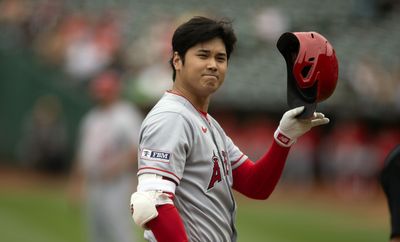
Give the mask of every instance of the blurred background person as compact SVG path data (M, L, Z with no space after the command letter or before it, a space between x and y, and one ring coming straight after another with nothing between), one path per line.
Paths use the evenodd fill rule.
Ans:
M390 218L391 232L390 234L391 242L400 242L400 144L398 144L388 155L385 161L385 166L381 173L380 177L380 181L387 199L390 214Z
M33 169L40 172L44 172L48 174L57 174L66 173L68 166L68 159L67 155L68 151L68 140L65 120L64 119L63 108L57 96L48 94L41 96L36 100L31 111L26 119L22 129L21 139L18 146L18 153L21 164L24 168Z
M94 79L90 84L90 91L97 104L84 118L81 123L80 138L75 168L72 174L70 192L73 199L79 199L83 193L86 198L86 207L90 241L97 242L130 242L134 241L128 201L129 196L136 187L135 175L136 171L138 134L142 119L142 114L135 106L120 99L121 86L119 73L114 70L106 70Z

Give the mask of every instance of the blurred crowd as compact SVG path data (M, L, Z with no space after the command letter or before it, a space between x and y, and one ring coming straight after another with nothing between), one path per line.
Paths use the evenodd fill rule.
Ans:
M135 33L133 37L129 37L134 32L129 25L130 13L121 7L109 8L101 10L81 10L69 7L67 1L59 0L52 1L44 0L39 1L11 0L5 0L0 3L0 25L7 35L4 42L14 48L26 48L32 50L40 60L63 71L71 85L75 85L77 89L86 87L88 82L106 68L112 66L124 72L125 76L127 95L137 97L137 101L145 104L156 100L168 86L170 81L169 65L168 65L170 41L176 21L173 17L165 16L156 16L153 23L149 23L149 27L140 33Z
M328 115L332 122L326 126L314 129L302 136L293 147L289 154L281 181L282 184L297 188L301 192L309 192L318 187L333 186L338 195L347 198L363 198L376 196L379 192L377 178L384 164L384 160L389 152L400 142L400 128L398 124L380 126L376 124L367 124L364 120L351 119L339 119ZM242 114L240 119L229 113L220 113L217 117L221 122L227 133L234 141L252 160L256 160L263 155L273 140L273 134L279 121L278 119L272 119L266 115L248 116Z
M124 9L123 4L103 9L72 8L67 1L59 0L2 0L0 4L0 26L4 34L1 38L0 49L29 49L42 62L63 72L72 87L79 93L86 89L90 80L111 66L123 72L124 90L125 95L140 106L144 115L149 108L171 84L171 73L168 61L170 57L170 40L175 26L189 16L205 13L188 9L178 14L162 14L155 16L150 23L142 23L143 27L139 30L131 27L141 20L134 18L141 9ZM338 93L337 98L343 98L337 103L352 106L356 99L366 104L360 109L349 110L354 115L334 116L341 110L330 109L332 122L327 128L316 129L300 139L291 151L282 181L299 185L307 189L318 183L332 184L338 187L338 192L345 194L368 193L376 183L376 177L381 168L384 157L400 140L400 126L398 120L400 109L400 63L393 62L389 69L378 59L370 58L358 58L349 68L345 67L338 91L347 91L355 97L354 102L345 95ZM67 141L70 138L65 129L65 122L62 103L57 96L50 94L39 97L32 105L31 115L23 126L18 147L18 157L23 165L53 172L59 170L66 171L69 167ZM272 135L278 123L277 110L268 111L253 111L248 115L241 115L240 107L229 111L216 111L214 114L238 146L253 159L260 157L272 141ZM257 47L266 42L272 46L281 33L296 28L303 29L280 8L265 5L253 11L254 17L250 22L250 33L242 34L247 24L237 22L240 34L249 40L239 40L236 66L246 68L246 50L248 55L254 55L255 50L247 48ZM374 110L375 105L389 108L395 119L384 116L380 119L363 119L356 111L388 114L382 110ZM382 14L391 15L384 7ZM222 93L228 94L233 92L222 89ZM389 11L399 7L394 4ZM232 81L226 85L236 85ZM274 64L283 66L282 62ZM231 77L235 79L235 71ZM279 113L284 111L281 106ZM254 73L255 77L262 75ZM332 36L335 32L330 29Z
M126 83L125 93L141 105L151 105L170 84L170 72L168 62L170 55L170 38L175 27L190 16L202 14L231 17L234 21L235 29L239 37L238 50L231 64L230 85L225 85L222 89L223 97L215 97L222 106L234 105L242 109L252 102L260 109L277 109L269 103L277 102L282 103L278 93L283 91L282 78L285 72L282 58L275 49L275 42L284 31L319 31L334 44L340 63L340 79L337 98L330 102L336 108L346 103L346 99L353 97L354 101L352 106L358 109L360 115L373 116L377 114L363 108L365 103L374 108L379 109L378 113L388 114L387 106L396 117L400 116L399 47L397 26L399 7L398 1L384 0L353 0L350 5L345 1L338 1L332 8L310 0L270 2L254 1L254 8L249 8L244 1L237 2L237 7L230 10L216 9L219 5L224 5L224 0L214 6L204 3L201 7L189 1L180 7L174 6L170 12L156 10L170 3L147 4L111 1L108 5L89 1L41 0L37 1L17 0L5 0L0 3L0 26L4 34L1 38L3 48L28 48L34 51L37 57L49 64L63 70L72 85L80 85L85 83L107 66L116 65L124 70ZM240 92L250 95L249 101L242 105L234 99ZM254 85L246 85L241 79L251 77L247 82ZM310 7L321 10L309 14ZM265 96L260 94L260 88L269 94ZM263 80L267 77L258 73L268 73L267 81ZM392 38L384 38L389 34L393 34Z

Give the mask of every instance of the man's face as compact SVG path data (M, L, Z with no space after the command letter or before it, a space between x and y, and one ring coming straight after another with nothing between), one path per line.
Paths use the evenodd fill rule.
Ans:
M192 47L186 51L184 65L177 54L175 54L174 61L176 72L176 76L175 83L191 92L194 95L200 97L206 97L215 92L222 84L225 78L225 74L227 69L227 56L225 46L223 42L220 38L214 38L214 39L198 44Z

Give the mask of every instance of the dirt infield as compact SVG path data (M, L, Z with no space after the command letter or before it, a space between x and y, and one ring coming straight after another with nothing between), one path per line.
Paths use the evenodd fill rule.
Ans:
M49 188L47 189L55 188L59 188L67 184L68 178L68 174L57 175L46 173L42 173L35 171L25 169L10 167L6 167L2 166L4 167L0 167L0 189L4 189L19 190L23 191L24 190L38 189Z

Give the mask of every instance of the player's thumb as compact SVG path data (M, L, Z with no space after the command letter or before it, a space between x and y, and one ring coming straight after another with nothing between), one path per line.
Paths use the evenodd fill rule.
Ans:
M303 106L299 106L301 107L297 107L286 112L285 116L290 117L288 118L293 118L302 113L305 107Z
M322 118L318 118L311 121L311 126L314 127L321 125L322 125L326 124L330 122L329 118L323 117Z

